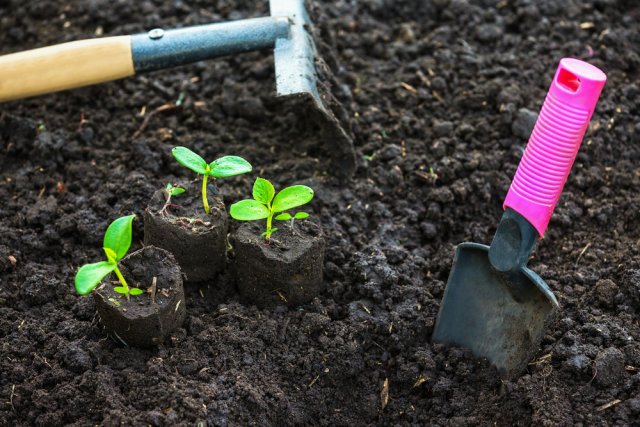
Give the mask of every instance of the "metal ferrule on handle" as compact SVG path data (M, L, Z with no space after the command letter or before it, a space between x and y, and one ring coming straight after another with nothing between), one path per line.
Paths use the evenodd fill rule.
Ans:
M136 73L147 72L164 69L212 58L274 47L277 39L288 38L290 23L288 17L266 17L259 18L197 26L165 31L161 29L155 29L145 33L131 36L131 48L134 67Z
M565 58L561 60L526 148L504 203L504 208L510 208L522 215L536 228L540 237L544 235L554 209L560 196L574 161L598 99L606 80L605 74L594 66L576 59Z

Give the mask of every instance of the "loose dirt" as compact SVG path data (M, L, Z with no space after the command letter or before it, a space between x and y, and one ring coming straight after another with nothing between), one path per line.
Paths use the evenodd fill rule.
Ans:
M324 43L324 60L335 69L330 88L343 106L356 143L358 165L354 180L344 187L316 168L324 159L321 149L298 144L296 111L283 112L275 99L273 60L269 53L250 53L65 93L0 105L0 425L269 425L632 425L640 420L640 181L639 108L640 10L634 1L432 0L342 0L318 4L315 20ZM237 294L215 293L215 285L187 288L187 321L170 342L156 350L128 349L106 338L98 325L92 298L75 295L72 280L79 265L101 259L102 234L113 219L134 212L140 217L154 191L171 181L194 178L170 156L172 146L185 145L208 158L229 154L244 156L254 165L254 173L218 182L227 205L249 196L255 175L271 179L278 188L297 183L312 185L317 195L309 207L327 237L324 271L327 290L311 303L296 309L261 310L239 304ZM563 309L522 378L502 382L491 367L461 350L431 344L430 338L456 245L462 241L489 242L500 217L503 200L558 61L565 55L585 59L605 70L609 79L549 229L530 264L552 287ZM6 53L77 39L268 15L268 3L247 1L36 1L0 0L0 53ZM134 251L142 244L142 223L134 225ZM141 127L150 112L182 98L180 107L161 109Z

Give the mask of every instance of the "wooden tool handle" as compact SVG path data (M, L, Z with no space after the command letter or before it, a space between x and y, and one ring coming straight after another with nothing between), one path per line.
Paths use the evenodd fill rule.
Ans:
M135 73L131 50L131 36L118 36L78 41L6 55L0 57L0 102L90 85L131 76Z

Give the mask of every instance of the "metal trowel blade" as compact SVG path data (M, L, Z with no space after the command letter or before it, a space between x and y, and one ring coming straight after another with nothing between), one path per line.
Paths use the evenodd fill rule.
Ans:
M509 289L510 283L499 273L493 269L488 257L489 246L473 243L463 243L458 246L439 312L432 340L445 344L452 344L470 349L477 356L487 358L497 369L503 378L515 376L524 370L531 358L537 351L547 323L558 306L557 300L545 282L536 274L527 268L523 269L525 280L530 282L529 295L516 301Z

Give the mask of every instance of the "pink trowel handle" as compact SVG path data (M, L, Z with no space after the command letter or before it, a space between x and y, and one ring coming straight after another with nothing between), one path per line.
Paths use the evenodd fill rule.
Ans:
M526 218L536 229L541 237L543 236L574 161L598 99L606 80L605 74L594 66L580 60L564 57L560 62L532 133L504 203L504 208L511 208Z

